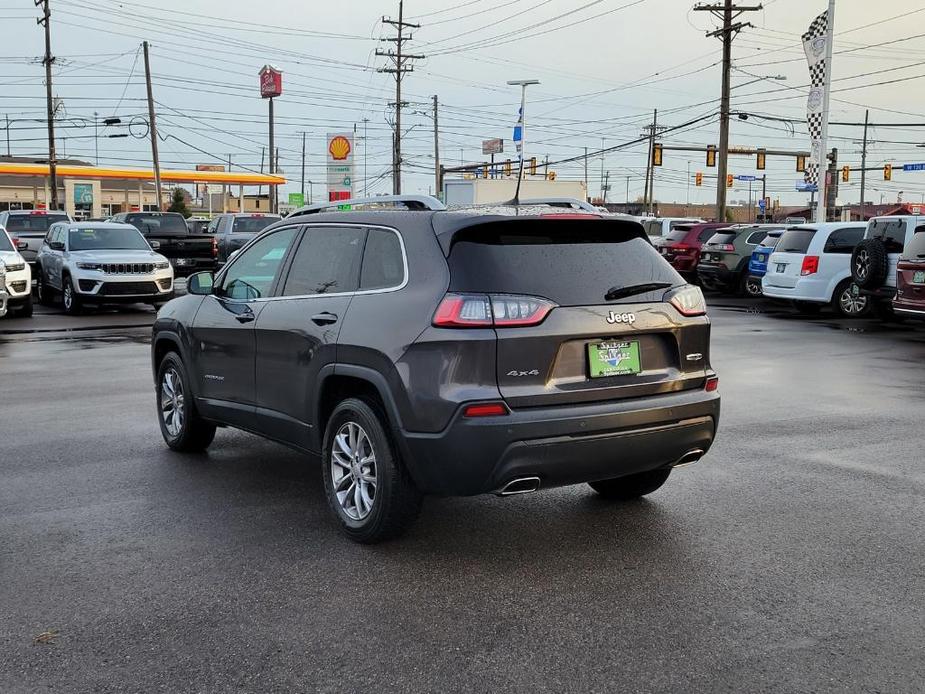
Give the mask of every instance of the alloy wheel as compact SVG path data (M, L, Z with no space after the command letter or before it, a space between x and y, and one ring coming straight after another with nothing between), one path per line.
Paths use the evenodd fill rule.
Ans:
M171 437L176 437L181 433L185 417L185 405L183 385L179 374L175 368L171 367L164 372L161 383L161 391L160 404L162 417L166 430Z
M63 301L64 307L67 311L71 310L73 302L73 291L71 287L69 282L64 283L62 299Z
M868 296L856 295L852 292L852 287L850 284L842 293L839 298L839 304L842 311L845 315L854 316L860 315L866 310L868 303Z
M865 282L869 274L870 268L870 259L868 251L863 249L858 252L856 259L856 265L855 269L857 278L860 282Z
M762 295L762 289L761 282L751 278L746 280L745 289L747 294L752 297L757 297Z
M366 519L374 505L378 486L376 457L372 442L363 428L355 422L349 420L338 429L331 448L331 477L335 496L342 510L347 517L356 521Z

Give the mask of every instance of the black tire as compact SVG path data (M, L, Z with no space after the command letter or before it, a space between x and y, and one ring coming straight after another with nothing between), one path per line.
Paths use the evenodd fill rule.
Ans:
M750 298L759 298L763 295L761 279L747 273L744 273L741 289L741 293Z
M649 494L660 488L667 480L671 472L671 467L658 469L614 479L604 480L588 483L592 488L603 497L610 500L627 501L636 499Z
M176 352L168 352L158 366L156 392L157 401L158 421L163 438L172 450L185 453L202 452L210 445L215 436L216 426L200 417L196 409L183 362ZM169 409L179 414L179 423L174 418L175 430L166 414ZM179 392L175 386L179 382Z
M871 289L882 285L888 274L888 255L885 245L878 239L865 239L858 244L852 253L851 266L853 280L860 288Z
M82 304L79 295L76 291L69 275L62 275L62 304L67 315L79 315L82 310Z
M414 521L420 512L422 497L402 462L390 434L386 417L374 403L350 397L341 402L332 413L325 428L322 462L325 495L343 533L356 543L371 544L400 536ZM357 433L351 450L350 431ZM370 457L371 464L363 465Z
M25 302L13 311L13 316L25 318L32 317L34 309L32 296L31 293L26 296Z
M845 318L857 318L866 315L870 310L871 300L869 296L856 294L852 291L854 285L853 280L849 278L843 281L838 285L833 293L831 304L832 308L840 315Z
M54 290L45 282L44 273L41 267L37 267L36 290L37 299L39 304L45 306L52 306L54 302Z

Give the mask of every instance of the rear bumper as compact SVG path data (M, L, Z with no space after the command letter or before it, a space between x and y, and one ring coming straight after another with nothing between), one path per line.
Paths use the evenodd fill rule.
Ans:
M925 305L921 302L911 303L913 302L906 302L894 299L892 304L894 312L906 318L918 320L925 320Z
M585 405L519 409L507 416L486 418L463 418L459 412L444 431L434 434L403 432L402 441L411 474L422 491L432 494L460 496L495 492L516 477L539 477L541 487L552 487L613 478L672 465L692 450L708 451L714 438L720 411L719 394L696 390L621 401Z
M697 273L703 283L707 285L715 285L724 287L734 285L738 278L736 273L724 266L700 263L697 267Z
M175 276L187 276L202 271L214 271L218 269L219 265L215 258L175 258L167 257L174 271Z
M795 286L791 288L778 286L769 283L769 275L766 274L762 279L762 292L764 296L771 298L810 302L823 304L831 302L831 296L829 292L829 280L819 281L809 278L800 278L796 280Z

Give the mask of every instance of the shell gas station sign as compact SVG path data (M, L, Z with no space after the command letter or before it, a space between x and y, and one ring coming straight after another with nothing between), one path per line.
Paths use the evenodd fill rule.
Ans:
M328 201L334 201L347 199L353 197L354 185L354 137L352 132L344 133L328 133L326 150Z

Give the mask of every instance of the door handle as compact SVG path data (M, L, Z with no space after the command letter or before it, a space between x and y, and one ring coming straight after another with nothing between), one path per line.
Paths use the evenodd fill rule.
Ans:
M248 323L253 321L255 318L253 311L248 310L241 314L235 316L236 320L240 323Z
M311 320L318 325L326 325L336 323L338 319L338 316L332 313L328 312L324 312L312 316Z

